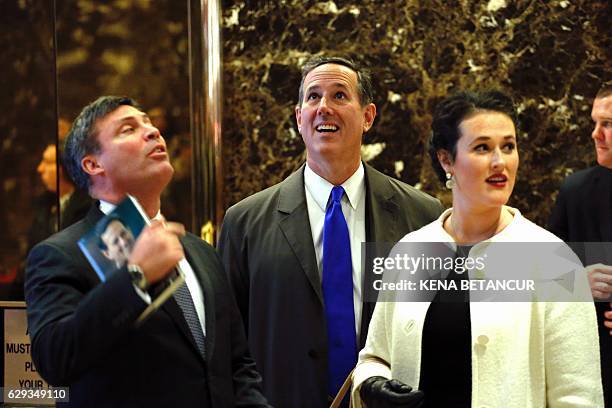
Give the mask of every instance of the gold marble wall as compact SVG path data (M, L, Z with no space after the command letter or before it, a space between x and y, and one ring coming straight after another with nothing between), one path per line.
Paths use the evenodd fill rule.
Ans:
M53 3L46 1L21 2L13 1L0 1L0 113L0 204L0 300L23 300L23 257L33 238L39 235L39 229L34 226L38 220L49 229L56 227L52 219L57 194L46 191L37 171L37 167L48 144L55 142L57 125L55 99L53 32Z
M418 1L414 0L360 1L341 0L322 2L296 0L268 1L227 0L222 2L224 82L223 130L226 207L253 193L282 180L304 161L304 146L295 125L294 112L300 78L300 65L312 54L338 54L355 58L371 67L375 83L378 114L374 127L365 137L364 157L377 168L439 197L448 203L448 195L436 179L424 154L433 106L444 96L458 89L497 87L514 96L520 111L519 149L521 160L519 177L511 203L538 224L545 224L560 182L568 173L594 164L590 114L592 99L602 79L611 77L612 6L609 1L568 0L554 1L464 1Z
M103 94L125 94L136 98L149 113L166 137L176 171L174 180L162 198L164 213L170 219L180 221L190 227L192 210L190 197L191 185L190 159L187 1L179 2L172 0L110 1L82 0L0 0L0 148L0 300L23 300L23 275L27 250L57 229L59 197L43 181L37 169L43 157L55 164L54 154L42 156L47 152L47 146L58 142L58 115L71 122L84 105ZM55 168L50 163L40 169Z

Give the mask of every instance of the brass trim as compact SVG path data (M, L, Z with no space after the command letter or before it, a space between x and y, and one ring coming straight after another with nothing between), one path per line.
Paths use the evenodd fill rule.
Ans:
M200 232L200 236L203 240L212 245L214 244L214 240L215 234L214 236L215 229L213 224L210 221L203 225Z
M189 0L189 59L190 81L190 124L193 150L192 163L192 203L193 213L192 230L197 231L210 223L214 232L221 223L223 212L222 187L223 181L222 172L222 48L220 30L220 2L216 0ZM213 233L211 245L215 242Z
M23 301L0 301L0 307L7 308L26 308L26 303Z

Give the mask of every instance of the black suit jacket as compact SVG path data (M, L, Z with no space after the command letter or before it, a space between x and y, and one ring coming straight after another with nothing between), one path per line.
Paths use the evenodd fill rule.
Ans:
M86 191L79 189L75 189L71 195L61 208L60 217L60 229L63 229L84 218L88 213L93 201Z
M564 181L560 189L556 204L550 218L550 230L565 241L586 242L612 242L612 170L599 166L595 166L572 174Z
M303 167L280 183L245 199L228 210L223 223L219 248L248 331L249 344L264 383L264 393L272 405L285 408L298 407L316 408L328 406L327 383L327 336L321 283L309 221L305 193ZM386 176L365 164L366 196L366 237L369 242L396 242L406 234L434 220L442 211L439 201L399 181ZM364 303L359 344L363 347L374 307L374 303ZM367 275L364 289L374 278Z
M197 349L177 303L171 298L139 328L134 328L134 321L147 305L136 293L127 271L119 271L102 284L77 245L77 240L94 226L103 215L94 205L86 218L37 245L29 254L25 288L33 359L40 375L52 385L70 386L70 407L209 407L268 406L260 391L260 377L248 352L242 322L220 261L214 250L198 238L189 234L182 239L187 259L193 269L202 288L205 301L206 341L206 358L202 357Z
M612 265L612 170L600 166L596 166L575 173L569 176L562 185L549 222L551 232L568 242L586 265L597 263ZM610 310L609 302L596 302L596 308L598 321L601 356L601 362L605 404L606 408L612 408L612 337L609 329L603 325L604 319L603 313ZM591 244L597 242L605 242L601 245Z

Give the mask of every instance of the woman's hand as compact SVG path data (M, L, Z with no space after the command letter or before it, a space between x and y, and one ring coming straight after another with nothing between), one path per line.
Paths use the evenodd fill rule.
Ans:
M412 391L411 387L395 379L390 380L386 378L378 376L374 376L369 378L363 382L360 388L360 396L367 408L390 408L394 407L415 408L419 408L423 406L424 402L424 395L422 391Z

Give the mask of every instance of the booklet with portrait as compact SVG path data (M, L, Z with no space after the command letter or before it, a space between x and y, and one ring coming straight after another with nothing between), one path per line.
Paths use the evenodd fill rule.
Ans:
M84 254L102 282L106 281L110 276L123 268L129 258L131 251L136 240L145 226L150 224L150 220L134 196L128 195L116 208L97 222L95 226L78 241L78 245ZM161 282L155 284L155 289L147 291L151 297L151 302L138 318L136 324L140 324L144 321L168 299L185 281L184 274L178 263L173 271Z

